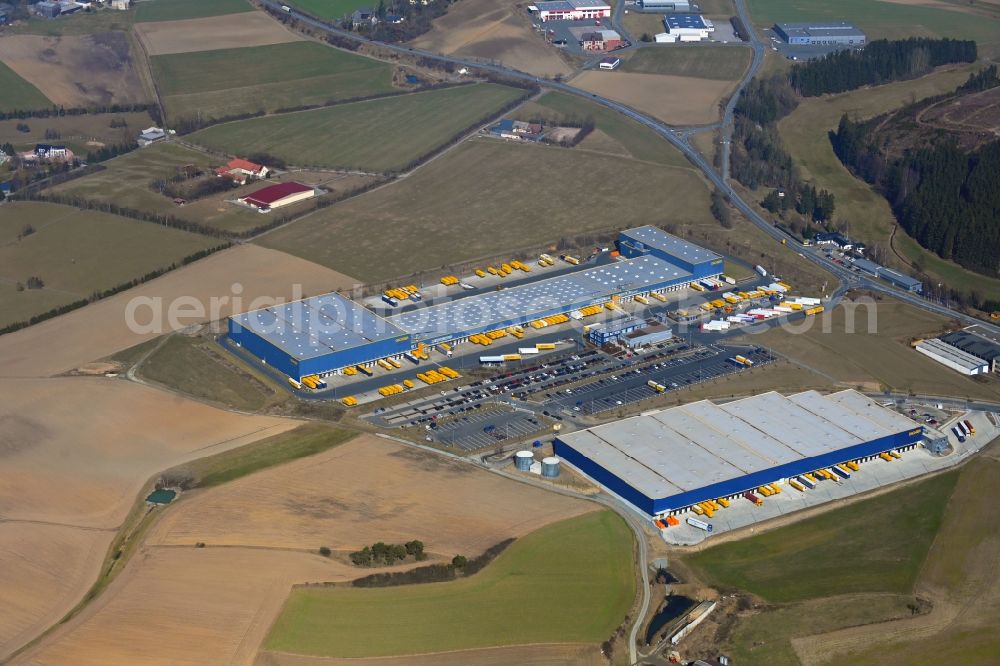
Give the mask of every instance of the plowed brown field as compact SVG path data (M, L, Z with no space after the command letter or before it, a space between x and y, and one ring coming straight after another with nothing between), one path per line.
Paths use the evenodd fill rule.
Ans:
M116 531L145 482L156 472L191 459L234 448L299 425L294 420L233 414L121 380L78 378L0 380L0 587L3 591L0 607L0 659L49 627L73 607L97 578L98 568Z
M259 46L296 41L302 39L262 12L254 11L206 18L142 23L136 24L135 29L150 56L156 55Z
M593 505L504 479L467 465L370 436L362 436L334 449L191 495L168 510L123 572L96 603L61 627L15 663L48 664L102 664L253 663L260 644L294 583L344 581L370 572L315 554L320 545L340 551L376 541L397 542L414 538L423 540L433 559L458 553L476 554L504 538L525 534L551 522L590 511ZM559 661L523 662L545 664Z

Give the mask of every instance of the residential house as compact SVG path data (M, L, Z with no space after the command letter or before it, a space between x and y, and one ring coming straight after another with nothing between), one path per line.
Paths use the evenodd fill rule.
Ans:
M72 153L64 146L45 144L36 144L35 148L33 152L38 159L53 160L59 161L68 159L72 157Z
M240 158L236 158L227 163L225 166L220 167L215 170L216 175L220 177L228 177L235 183L242 185L246 184L250 178L262 179L267 177L269 171L267 167Z
M131 5L131 0L111 0L111 8L118 10L128 10Z
M6 163L11 160L13 156L6 154L4 151L0 150L0 165L2 165Z
M385 16L385 21L390 24L400 24L405 21L405 17L398 15L389 14Z
M378 17L371 8L359 8L352 14L351 18L352 28L357 29L362 27L373 26L378 23Z

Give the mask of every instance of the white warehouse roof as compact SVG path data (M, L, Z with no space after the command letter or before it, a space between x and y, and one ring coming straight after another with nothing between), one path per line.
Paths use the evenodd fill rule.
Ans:
M871 399L851 389L830 395L809 391L787 397L772 392L723 404L702 401L641 415L563 435L559 439L647 497L661 498L727 481L806 458L817 456L911 430L920 426L904 416L879 406Z

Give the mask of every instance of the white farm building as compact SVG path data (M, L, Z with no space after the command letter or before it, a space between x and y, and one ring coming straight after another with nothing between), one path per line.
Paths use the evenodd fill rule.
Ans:
M553 20L592 20L606 18L611 16L611 10L610 6L602 3L585 0L553 0L551 1L537 2L528 7L529 11L537 13L540 21L545 22Z

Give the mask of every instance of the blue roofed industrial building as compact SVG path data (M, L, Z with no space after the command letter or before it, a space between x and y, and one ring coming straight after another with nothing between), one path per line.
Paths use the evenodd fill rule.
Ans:
M567 434L560 434L553 443L555 454L647 515L677 513L706 500L737 497L760 486L849 461L864 460L884 452L916 445L924 434L920 425L851 389L824 396L812 390L786 397L774 392L722 404L702 401L645 414Z
M529 322L619 298L628 299L635 295L680 290L696 279L721 275L723 264L721 256L648 225L622 232L617 243L623 260L577 271L494 292L484 292L382 318L363 306L334 293L230 317L228 337L234 344L295 380L308 375L328 376L351 366L372 364L382 358L397 358L421 345L465 341L469 336Z

